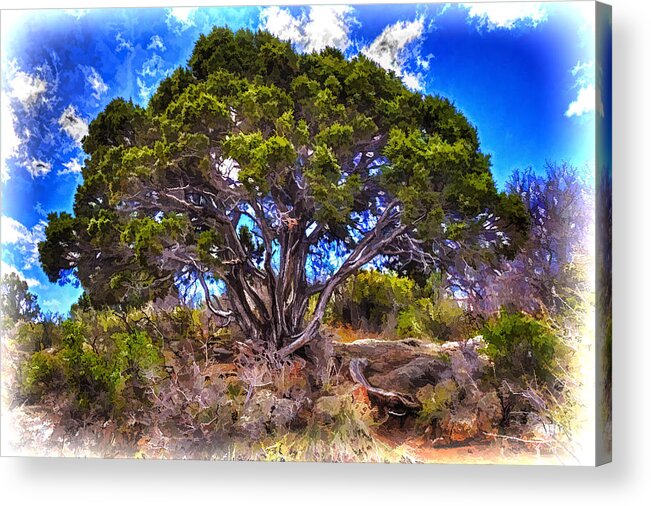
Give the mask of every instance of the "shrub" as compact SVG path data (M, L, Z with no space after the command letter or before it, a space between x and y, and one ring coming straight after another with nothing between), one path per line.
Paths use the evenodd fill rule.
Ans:
M155 372L158 367L162 364L162 358L160 353L147 333L138 330L130 333L123 332L113 334L112 337L116 347L115 360L120 370L125 372L127 375L136 377L143 379Z
M60 345L62 336L61 333L61 320L60 316L47 313L43 315L41 321L37 322L24 322L17 326L17 333L16 340L22 349L31 353Z
M408 337L447 340L465 337L469 331L470 319L461 306L453 299L445 288L441 274L434 274L427 279L423 286L418 285L413 279L390 272L384 273L373 270L361 272L350 279L330 301L327 316L329 323L349 326L354 329L380 333L387 337L404 338Z
M554 360L562 345L561 340L546 322L537 320L525 313L501 311L498 316L488 321L484 327L482 334L488 345L486 349L487 354L494 360L496 377L507 379L525 379L533 377L538 380L547 381L552 380L556 367Z
M104 414L117 414L124 405L121 395L127 383L140 382L155 374L157 367L163 362L149 335L141 331L126 333L113 333L110 340L99 342L96 338L92 344L86 339L84 324L78 321L67 321L63 323L64 335L61 355L69 388L76 396L79 408L83 410L97 410Z
M414 281L408 278L400 277L393 273L383 273L373 270L361 272L351 278L334 298L330 305L330 315L335 322L351 324L353 327L378 332L382 331L388 315L398 313L401 309L413 302L415 286Z
M96 408L108 415L113 409L113 403L124 384L119 368L105 355L101 355L86 342L83 326L80 322L66 321L64 327L63 347L61 352L68 388L76 397L78 408L86 411Z
M44 394L61 386L64 378L63 366L60 357L46 351L38 351L32 355L23 365L22 370L22 378L21 389L23 394L30 397L41 398Z
M419 414L418 423L419 426L426 427L441 419L450 412L450 409L457 399L459 395L459 388L455 381L451 379L440 381L436 386L429 384L419 389L416 396L422 405L422 409Z

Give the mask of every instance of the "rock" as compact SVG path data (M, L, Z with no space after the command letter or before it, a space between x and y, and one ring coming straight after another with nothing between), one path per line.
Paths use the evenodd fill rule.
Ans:
M384 373L378 373L368 376L369 382L373 385L388 390L393 390L405 393L415 392L420 388L428 384L435 384L444 379L450 376L448 364L435 358L422 356L414 359L402 366Z
M497 392L482 390L482 378L490 366L490 360L483 352L485 344L481 335L468 340L439 344L410 339L395 341L385 341L373 339L363 339L348 343L334 343L334 352L341 362L342 368L364 359L364 370L368 386L418 398L423 406L428 404L428 409L432 409L430 396L435 395L441 406L441 411L435 415L442 443L461 442L483 437L484 432L493 432L502 420L502 407ZM336 412L335 400L324 400L319 412L324 419ZM449 399L441 397L449 391Z
M273 428L277 429L280 428L286 428L295 418L299 409L299 404L296 402L290 399L281 398L276 401L271 413L270 419Z
M459 385L463 387L470 393L474 393L477 389L476 381L481 377L490 365L490 360L481 351L483 348L483 338L478 336L465 342L458 342L455 348L450 347L446 351L450 361L449 367L452 375Z
M441 420L441 427L444 437L454 442L463 442L476 437L479 435L478 417L475 411L469 408L463 408L454 413L450 413Z
M449 352L459 350L461 343L457 341L451 341L445 343L441 345L441 349L446 352Z
M440 345L413 339L408 339L396 341L388 341L373 339L363 339L348 343L334 343L334 354L341 362L341 369L347 369L352 359L366 359L365 374L371 384L376 387L405 394L414 394L421 387L427 384L435 384L442 379L450 377L449 366L449 358Z
M502 406L497 392L493 391L483 395L477 403L479 429L483 432L492 432L501 423L503 415Z
M476 351L484 349L487 345L482 335L479 335L467 340L465 344L467 348L471 348L475 350Z
M393 341L389 341L374 339L362 339L349 343L334 343L334 353L342 362L343 368L347 368L351 358L366 358L369 362L368 375L375 373L385 373L405 365L418 357L433 358L441 358L443 353L441 345L426 342L415 339L408 339Z

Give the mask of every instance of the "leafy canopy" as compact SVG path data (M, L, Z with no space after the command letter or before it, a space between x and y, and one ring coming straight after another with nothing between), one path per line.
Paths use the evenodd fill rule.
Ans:
M21 320L25 321L34 320L40 315L40 308L37 301L37 296L29 292L27 283L14 272L11 273L3 275L0 285L0 316L11 321L17 321Z
M513 253L527 225L527 215L518 197L497 192L490 170L490 158L481 152L476 130L448 99L408 91L398 78L360 54L348 61L338 50L327 48L319 53L297 54L290 45L266 33L215 28L209 35L200 37L187 64L162 82L145 109L117 98L91 123L83 145L89 157L83 170L84 181L75 194L74 214L52 214L40 249L42 265L52 282L74 274L95 304L137 304L194 281L200 283L217 316L235 319L246 332L277 339L314 332L334 287L378 256L397 265L426 270L462 271L463 267L491 261L498 255ZM206 278L224 282L226 307L209 294ZM320 295L312 322L304 322L309 297Z

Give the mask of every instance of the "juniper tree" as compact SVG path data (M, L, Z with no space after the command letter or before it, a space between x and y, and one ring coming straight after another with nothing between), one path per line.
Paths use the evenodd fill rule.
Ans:
M34 320L40 316L40 308L37 301L37 296L31 293L28 289L28 284L13 271L8 274L4 274L0 283L0 316L14 321L23 320L27 321Z
M412 92L395 76L362 55L347 60L340 51L328 48L318 53L297 54L290 45L265 32L237 31L218 27L198 40L188 63L163 80L145 108L117 98L91 123L82 145L89 156L83 169L83 183L76 192L73 213L50 214L45 241L40 244L41 263L51 280L78 278L94 304L136 304L193 281L203 288L206 306L226 324L234 320L248 337L273 343L284 357L317 336L326 305L335 288L366 265L378 259L425 269L453 270L458 264L484 262L513 251L527 226L527 215L519 199L497 191L491 174L489 157L481 152L476 130L448 99ZM216 296L209 286L212 279L223 283L223 296Z

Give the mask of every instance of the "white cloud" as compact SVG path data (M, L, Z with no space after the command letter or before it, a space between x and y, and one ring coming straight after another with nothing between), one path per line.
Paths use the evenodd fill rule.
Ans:
M145 81L138 77L136 79L140 97L143 101L147 101L153 93L157 87L157 83L152 84L151 86L147 86Z
M118 44L115 49L118 53L119 52L123 50L129 51L133 51L134 48L132 42L124 38L122 32L118 32L115 39Z
M57 171L57 175L78 174L82 172L83 165L79 161L79 160L75 158L68 161L70 162L63 163L63 166L67 168Z
M477 3L464 4L468 9L468 15L470 19L478 23L478 27L485 27L490 30L498 28L507 29L511 29L519 25L535 27L547 20L547 11L544 4L532 2L483 2Z
M402 76L402 80L407 87L412 90L422 90L422 85L421 80L422 78L420 74L404 72Z
M73 105L69 105L63 112L59 118L58 123L63 131L64 131L76 142L78 146L81 146L81 141L88 133L88 124L84 119L79 116L76 109Z
M25 144L32 134L26 125L35 123L42 111L38 106L44 105L51 110L52 104L52 97L47 97L56 91L58 80L47 63L34 67L31 73L21 70L15 60L4 60L2 65L3 89L0 98L1 105L0 114L1 121L0 132L0 149L1 153L0 178L3 184L11 178L8 162L11 158L19 160L23 166L29 165L26 161Z
M583 48L593 48L594 44L595 36L596 10L593 2L572 2L563 5L563 8L568 9L575 12L575 18L581 20L577 35L579 36L580 43Z
M137 71L138 76L136 80L140 96L143 101L147 101L152 94L153 94L162 78L170 74L171 69L166 69L166 62L159 54L153 54L150 58L144 61L140 71Z
M44 299L40 301L40 306L51 309L51 310L56 311L62 308L62 304L63 305L61 301L56 299Z
M422 88L421 80L422 74L408 71L405 67L410 58L414 58L417 64L426 69L429 65L429 58L422 59L417 48L410 51L409 47L420 39L424 31L424 19L421 17L413 21L400 21L392 25L387 26L375 40L361 51L366 56L387 70L393 71L410 88L417 90Z
M569 104L568 108L564 114L568 117L577 116L577 117L594 111L595 107L595 90L594 85L591 84L585 87L581 87L578 92L577 98Z
M197 7L178 7L167 9L167 14L166 23L169 28L176 33L180 34L193 26L195 26L194 15L197 10Z
M15 244L28 237L29 233L28 229L21 223L10 217L3 215L0 224L0 236L2 244Z
M42 177L48 174L51 170L51 164L47 162L40 160L32 159L31 161L24 164L25 169L31 174L32 178L38 177Z
M303 11L297 16L293 16L288 9L274 6L263 9L260 15L260 28L264 29L283 40L287 40L293 42L299 51L319 51L327 47L334 47L343 51L349 47L350 43L349 35L352 24L356 23L351 7L339 5L335 6L321 6L311 6L307 12Z
M90 11L90 9L65 9L64 12L68 15L73 17L78 20L87 15Z
M90 86L93 91L92 95L96 100L100 100L102 95L106 93L109 88L103 80L101 76L94 67L90 66L82 66L82 70L85 76L86 82Z
M48 214L46 210L44 208L42 204L42 203L37 201L33 208L34 210L37 214L46 218Z
M595 88L595 69L594 62L581 62L579 61L571 71L576 80L574 88L578 89L576 99L571 102L565 112L565 117L579 117L585 114L588 114L594 111L596 106L598 112L602 117L604 113L604 107L600 95L597 94Z
M148 51L150 49L164 51L166 50L163 40L159 35L155 35L151 37L149 45L147 47Z
M33 278L28 278L14 266L2 261L0 267L1 271L3 276L13 273L17 274L19 278L26 282L29 288L41 286L41 283L37 279Z
M23 262L23 269L28 269L37 264L39 259L38 248L38 242L45 240L45 228L47 224L44 220L40 220L36 225L30 229L18 221L2 214L0 226L0 235L2 246L12 245L19 252Z
M166 71L164 68L165 61L158 54L154 54L152 57L144 61L140 73L143 76L155 77L158 75L165 75Z
M15 62L10 62L7 71L6 80L7 96L11 99L15 99L27 110L31 109L48 90L48 83L42 78L36 75L33 75L17 69Z
M5 93L2 93L1 99L1 108L0 115L2 127L0 129L0 150L2 154L1 169L0 173L2 184L10 179L10 175L9 168L6 161L17 155L21 140L15 130L16 116L9 102L9 99Z

